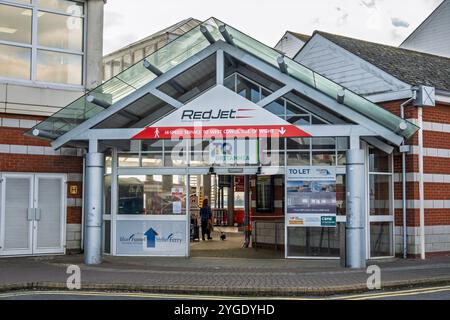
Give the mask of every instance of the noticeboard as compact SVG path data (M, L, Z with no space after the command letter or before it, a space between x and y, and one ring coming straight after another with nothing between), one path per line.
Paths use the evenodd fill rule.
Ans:
M336 227L336 171L334 167L288 167L286 179L286 205L287 227Z

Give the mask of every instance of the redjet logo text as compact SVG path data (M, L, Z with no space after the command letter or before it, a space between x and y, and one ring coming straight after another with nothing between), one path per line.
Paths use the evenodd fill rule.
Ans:
M228 119L233 119L254 118L251 115L243 114L244 113L255 110L253 109L229 109L231 110L217 109L219 110L212 109L205 111L198 111L187 109L182 111L181 120L187 121L190 120L205 120Z

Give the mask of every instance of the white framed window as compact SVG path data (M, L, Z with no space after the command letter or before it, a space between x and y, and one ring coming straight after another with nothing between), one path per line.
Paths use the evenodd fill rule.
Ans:
M23 82L50 84L77 87L83 87L85 43L85 1L78 0L0 0L0 80L16 80Z

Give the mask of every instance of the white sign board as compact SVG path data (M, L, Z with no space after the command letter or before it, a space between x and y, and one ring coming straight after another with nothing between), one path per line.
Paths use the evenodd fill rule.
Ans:
M154 256L186 256L188 241L187 243L186 225L185 221L168 221L128 220L119 220L117 223L116 250L118 255L131 255Z
M336 171L335 167L312 167L287 167L286 185L287 189L286 200L287 226L292 227L336 227Z

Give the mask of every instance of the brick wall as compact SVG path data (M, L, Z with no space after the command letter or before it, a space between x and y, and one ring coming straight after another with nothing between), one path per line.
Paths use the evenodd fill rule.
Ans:
M82 151L74 148L61 148L61 150L55 151L46 140L25 136L24 133L39 122L46 118L37 116L17 115L0 113L0 172L41 173L56 173L67 174L68 185L76 185L79 193L71 195L67 190L67 228L66 232L67 244L67 250L79 250L81 246L80 240L81 236L82 176Z
M450 226L450 106L438 103L435 107L424 107L422 117L423 121L424 187L425 225L428 231L436 235L432 237L426 236L426 252L445 252L450 251L450 234L441 233L441 229ZM408 201L407 212L407 226L413 229L408 229L408 236L411 250L418 250L417 243L418 239L414 228L419 227L420 202L419 189L419 161L418 134L415 134L407 143L413 146L412 151L407 156L407 172L410 177L407 180L407 197ZM394 158L394 171L400 178L395 181L395 199L399 202L402 198L401 187L401 157L398 153ZM381 104L386 109L398 115L402 101L395 101ZM408 106L405 113L407 119L417 124L418 113L416 107ZM401 206L396 205L395 216L395 225L399 228L403 225Z

